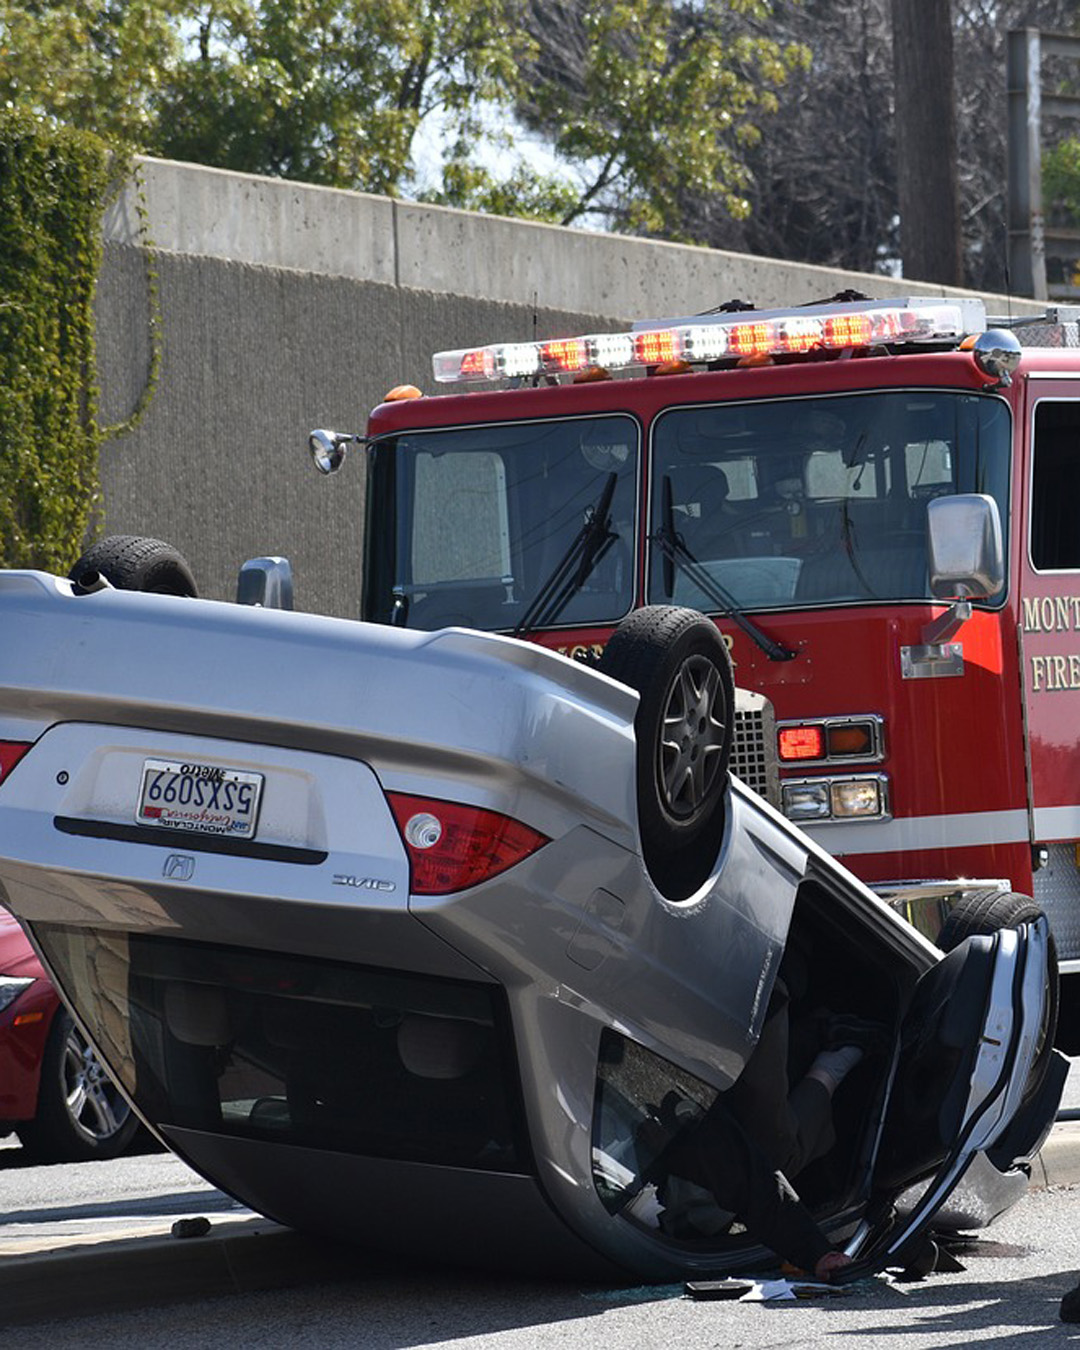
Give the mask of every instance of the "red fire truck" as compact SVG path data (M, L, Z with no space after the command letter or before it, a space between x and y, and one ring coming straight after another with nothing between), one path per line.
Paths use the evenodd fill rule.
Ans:
M457 387L436 398L404 385L372 412L365 437L315 432L311 448L323 470L337 468L349 439L365 446L367 522L361 617L426 629L457 624L515 634L588 660L630 612L653 603L688 605L713 616L728 642L742 699L733 767L861 877L894 899L932 937L946 908L973 891L1031 894L1049 913L1063 973L1080 979L1080 309L1017 321L988 320L979 300L911 298L875 302L848 294L824 304L768 312L734 304L708 314L638 323L628 332L496 344L435 355L434 378Z

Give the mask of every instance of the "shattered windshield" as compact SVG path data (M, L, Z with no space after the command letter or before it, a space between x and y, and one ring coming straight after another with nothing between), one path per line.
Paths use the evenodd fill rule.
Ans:
M1008 488L1009 412L1001 399L937 390L902 390L855 395L672 409L655 422L651 476L649 602L683 604L717 613L716 585L741 609L762 609L837 603L930 599L926 562L927 501L942 495L977 492L994 496L1005 520ZM667 542L673 536L708 576L673 564Z
M635 518L640 435L635 419L616 415L414 433L399 437L393 446L392 518L397 522L396 542L381 579L377 576L368 616L421 630L457 625L512 631L548 624L583 625L617 622L633 604Z

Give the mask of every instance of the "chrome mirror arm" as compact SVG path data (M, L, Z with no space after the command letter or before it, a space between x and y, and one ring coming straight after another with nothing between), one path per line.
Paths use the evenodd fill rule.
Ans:
M942 645L950 640L972 616L972 606L970 600L957 600L937 618L925 626L921 631L922 642L929 647Z

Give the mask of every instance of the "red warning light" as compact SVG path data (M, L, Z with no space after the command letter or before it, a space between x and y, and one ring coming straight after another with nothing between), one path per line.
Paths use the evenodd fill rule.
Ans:
M778 734L778 752L781 761L817 760L824 757L825 749L824 732L822 726L791 726L781 728Z

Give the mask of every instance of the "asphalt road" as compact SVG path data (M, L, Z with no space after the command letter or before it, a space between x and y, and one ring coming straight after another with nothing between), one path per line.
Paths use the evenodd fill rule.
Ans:
M880 1278L816 1303L708 1303L688 1300L680 1287L613 1288L500 1278L450 1269L414 1268L289 1233L235 1204L168 1153L154 1152L103 1163L30 1167L12 1140L0 1146L0 1323L18 1349L138 1345L141 1350L212 1345L230 1337L246 1347L362 1346L368 1348L453 1346L455 1350L542 1350L549 1346L636 1350L671 1342L686 1350L708 1347L814 1346L839 1335L855 1346L912 1350L951 1345L998 1345L1007 1350L1080 1341L1080 1332L1058 1322L1059 1298L1075 1283L1080 1251L1080 1124L1056 1127L1039 1188L957 1255L965 1269L902 1286ZM177 1218L206 1217L211 1233L186 1242L169 1235ZM1080 1060L1066 1088L1065 1108L1080 1107Z
M954 1345L990 1345L1008 1350L1064 1345L1080 1338L1080 1329L1060 1325L1057 1315L1061 1294L1075 1283L1075 1234L1080 1214L1080 1194L1067 1190L1034 1192L971 1249L959 1255L965 1270L901 1287L874 1280L842 1296L815 1303L753 1304L690 1301L677 1286L622 1289L494 1279L447 1270L371 1268L359 1262L353 1278L157 1308L43 1323L8 1333L21 1350L137 1346L142 1350L173 1350L233 1343L252 1350L258 1347L363 1347L368 1350L446 1346L458 1350L636 1350L674 1344L681 1350L711 1350L715 1347L853 1346L863 1350L925 1350Z

